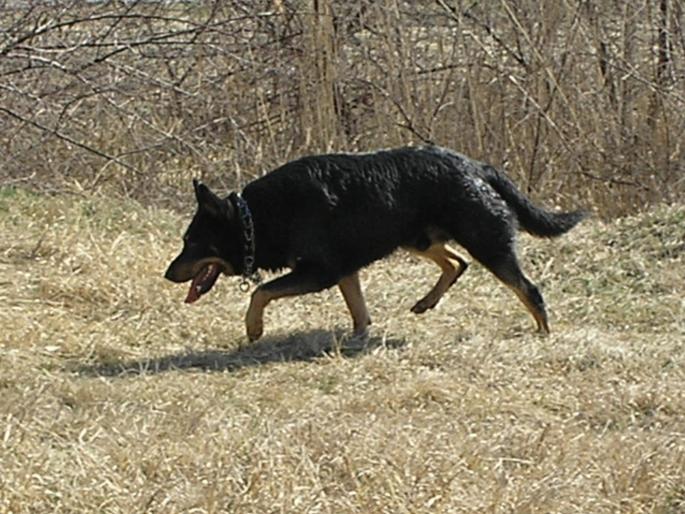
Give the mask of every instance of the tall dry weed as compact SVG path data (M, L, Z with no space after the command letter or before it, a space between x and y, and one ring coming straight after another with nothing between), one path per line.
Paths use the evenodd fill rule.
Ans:
M657 201L677 199L683 192L685 117L685 49L683 5L675 0L603 3L574 1L495 0L473 4L450 0L411 2L400 0L345 2L334 0L159 2L6 2L0 6L3 37L0 49L0 142L7 158L0 165L2 183L28 182L42 189L107 186L140 197L172 202L191 176L201 176L227 188L236 187L295 156L315 152L365 150L412 143L432 142L448 146L507 169L526 192L550 198L563 206L585 202L605 215L621 214Z

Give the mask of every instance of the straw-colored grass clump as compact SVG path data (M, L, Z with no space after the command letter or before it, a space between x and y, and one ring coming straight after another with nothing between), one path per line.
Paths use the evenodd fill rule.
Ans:
M367 342L349 340L345 306L335 290L275 304L267 313L265 339L250 345L244 341L242 318L247 301L234 280L224 279L193 308L183 305L184 288L166 283L160 275L178 247L185 220L173 213L101 197L43 196L3 189L0 204L0 512L632 512L677 513L685 511L685 305L685 206L665 207L607 224L592 219L555 242L520 238L523 267L542 288L550 308L552 336L535 336L530 318L515 298L480 267L474 264L436 310L417 318L408 309L433 283L438 269L402 254L373 266L362 274L374 323Z

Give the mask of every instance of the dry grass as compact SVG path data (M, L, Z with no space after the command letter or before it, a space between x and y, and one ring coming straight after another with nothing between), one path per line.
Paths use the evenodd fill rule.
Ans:
M349 320L336 290L280 303L268 311L266 339L252 345L244 344L242 319L247 300L227 278L194 308L181 304L186 290L163 282L160 274L177 247L184 220L172 213L100 197L40 196L3 189L0 198L0 512L415 512L647 512L673 514L685 512L685 303L683 299L685 206L667 207L605 225L592 220L557 242L521 239L526 269L543 287L550 307L553 335L545 339L532 334L532 321L511 295L475 264L437 310L418 318L408 311L414 300L432 284L437 270L401 255L365 271L364 280L375 325L366 344L345 339Z

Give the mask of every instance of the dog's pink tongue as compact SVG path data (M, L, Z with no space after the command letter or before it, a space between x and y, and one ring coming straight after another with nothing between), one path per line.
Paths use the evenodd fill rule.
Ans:
M189 304L193 303L199 299L200 297L199 289L199 285L202 281L204 273L199 273L192 281L186 298L185 303Z

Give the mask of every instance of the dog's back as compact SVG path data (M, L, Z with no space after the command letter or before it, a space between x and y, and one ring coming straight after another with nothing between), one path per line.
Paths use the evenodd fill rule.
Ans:
M279 247L288 253L296 252L298 258L314 253L347 271L357 269L385 256L400 246L412 246L421 235L421 230L433 216L428 210L439 200L435 197L441 192L437 179L445 166L436 151L408 148L367 154L335 154L305 157L286 164L246 186L242 194L250 204L259 206L255 211L256 223L269 234L268 239L280 242ZM430 160L416 159L422 155L428 156ZM435 178L426 180L432 174Z
M532 207L507 179L493 168L452 151L436 147L409 147L361 154L332 154L306 157L290 162L248 185L243 193L248 202L259 206L254 212L263 219L262 228L270 233L269 240L283 239L281 248L289 244L291 252L302 254L314 252L329 260L335 259L345 272L355 270L387 255L400 246L424 250L436 239L454 239L476 255L487 253L488 240L498 246L513 238L517 220Z

